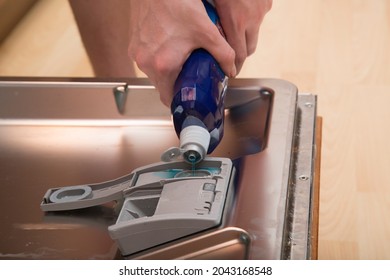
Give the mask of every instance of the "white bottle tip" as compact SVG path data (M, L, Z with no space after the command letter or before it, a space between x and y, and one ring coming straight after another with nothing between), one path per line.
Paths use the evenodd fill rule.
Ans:
M180 148L185 150L184 156L190 158L185 158L187 161L195 163L203 160L207 153L210 141L210 134L207 129L200 126L195 125L191 125L186 127L181 131L180 136Z

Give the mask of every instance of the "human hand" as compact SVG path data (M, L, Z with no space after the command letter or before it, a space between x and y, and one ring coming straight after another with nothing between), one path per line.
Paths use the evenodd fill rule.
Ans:
M202 2L203 1L183 0L161 0L157 1L151 0L131 0L130 5L130 39L128 51L129 56L136 62L138 67L147 75L159 92L161 101L167 106L169 106L173 97L173 89L175 81L179 74L184 63L190 54L196 49L202 48L207 50L219 63L226 75L232 77L236 76L235 59L235 52L221 35L216 27L209 18Z
M272 8L272 0L214 0L215 6L225 33L228 42L235 52L235 61L237 73L241 70L243 64L246 58L253 53L256 49L259 31L260 26L265 15Z

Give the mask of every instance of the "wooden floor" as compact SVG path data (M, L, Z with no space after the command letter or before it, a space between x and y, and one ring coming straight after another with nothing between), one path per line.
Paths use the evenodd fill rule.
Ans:
M239 77L265 78L270 77L286 79L297 85L301 92L310 92L318 95L319 113L323 118L319 237L319 259L390 259L390 199L390 22L390 1L384 0L293 0L274 0L273 8L262 25L257 53L248 59ZM83 48L67 0L40 0L0 47L0 75L47 76L92 76L92 70Z

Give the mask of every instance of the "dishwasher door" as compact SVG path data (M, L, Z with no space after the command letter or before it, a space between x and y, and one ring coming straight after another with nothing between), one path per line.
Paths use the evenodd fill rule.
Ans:
M118 200L84 209L64 211L60 213L43 213L40 208L42 198L48 188L104 182L123 176L140 167L160 161L160 154L172 146L177 146L178 140L173 128L169 109L161 105L158 94L146 79L112 80L82 79L53 79L37 80L25 78L4 79L0 81L0 207L2 214L0 218L0 259L109 259L122 257L115 243L108 234L108 227L115 224L122 203ZM297 88L289 82L275 79L239 79L230 81L227 95L225 117L225 134L221 143L211 156L231 158L236 171L233 201L222 224L219 228L159 246L128 258L193 258L306 259L311 257L312 191L314 178L316 97L309 94L298 94ZM127 91L124 114L119 114L114 94L125 87Z

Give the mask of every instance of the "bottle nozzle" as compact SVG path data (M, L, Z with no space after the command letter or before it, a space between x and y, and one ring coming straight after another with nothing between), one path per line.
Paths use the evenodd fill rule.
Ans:
M206 128L201 126L195 125L190 125L182 129L180 136L180 148L184 151L183 154L184 160L190 163L195 164L203 160L206 156L210 141L210 134Z
M194 120L186 122L184 123L189 125L185 126L182 130L180 134L180 148L175 147L171 148L164 152L161 158L164 161L170 161L174 160L180 156L182 156L185 161L191 164L196 164L202 161L206 157L209 146L210 140L210 134L203 124L201 125L194 124ZM193 117L188 117L189 120L193 119L197 122L201 122Z
M204 149L198 146L200 145L197 144L189 144L184 147L183 148L184 151L183 156L184 160L189 163L194 164L201 162L204 159L205 155Z

